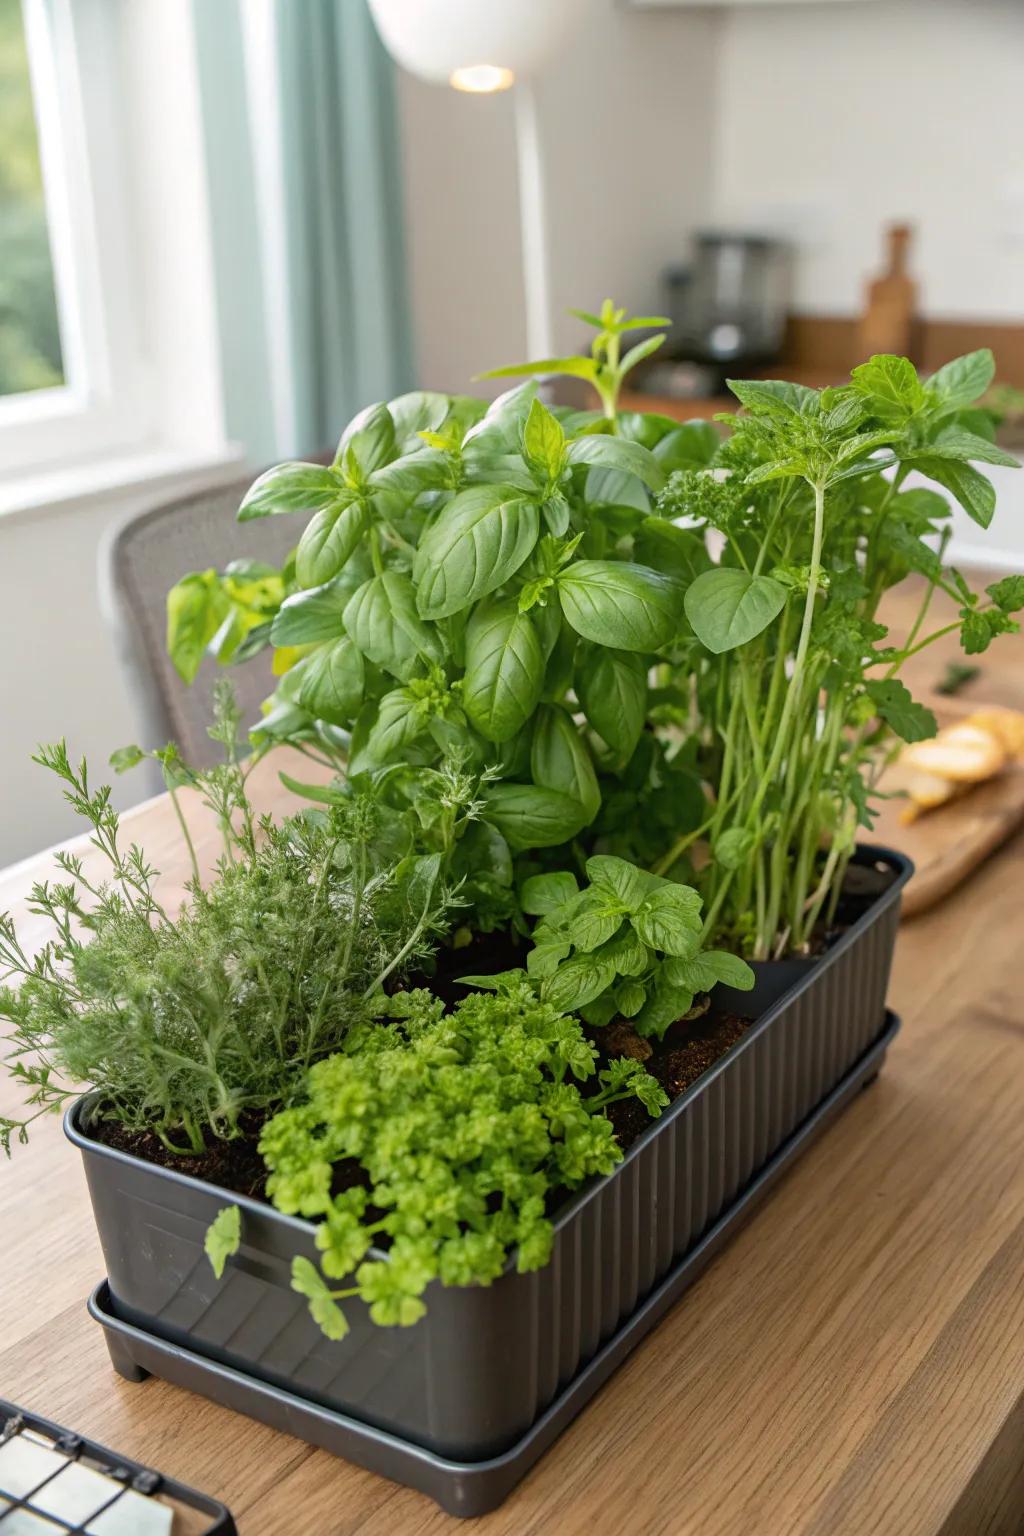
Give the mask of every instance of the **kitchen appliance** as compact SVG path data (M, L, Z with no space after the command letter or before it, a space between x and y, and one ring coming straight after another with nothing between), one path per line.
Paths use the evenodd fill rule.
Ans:
M645 371L641 387L649 393L684 397L723 394L726 379L769 366L780 356L786 320L789 268L789 246L764 233L707 229L695 235L693 259L689 266L672 268L665 275L668 309L673 323L669 342Z

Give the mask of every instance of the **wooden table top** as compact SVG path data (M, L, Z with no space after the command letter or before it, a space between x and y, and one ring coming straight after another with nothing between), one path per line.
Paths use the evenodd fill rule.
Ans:
M1017 837L947 903L902 928L890 998L905 1023L880 1079L800 1161L737 1239L622 1367L501 1509L476 1524L488 1536L941 1536L1020 1536L1024 1521L1024 1005L1018 971L1023 938L1024 839ZM417 1495L155 1379L136 1387L115 1376L83 1302L103 1271L82 1170L57 1121L46 1119L0 1172L0 1393L227 1501L244 1536L442 1536L466 1528ZM172 885L185 875L169 806L159 799L136 809L124 821ZM1024 642L1014 639L987 668L985 696L1024 705ZM0 908L22 908L26 890L52 863L44 854L0 876ZM262 803L284 808L288 800L268 762L259 769ZM7 1080L0 1083L0 1112L18 1102ZM894 631L907 624L903 599L890 606ZM214 845L208 825L199 838L206 858Z

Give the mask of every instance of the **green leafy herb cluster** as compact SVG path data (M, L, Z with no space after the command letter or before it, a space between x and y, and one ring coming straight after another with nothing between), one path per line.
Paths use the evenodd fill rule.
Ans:
M253 736L257 743L283 739L341 766L351 775L388 773L399 763L430 769L458 751L468 769L490 774L481 818L497 835L491 850L499 864L515 851L563 845L593 822L601 805L600 770L630 759L647 718L648 668L677 632L684 589L673 573L655 568L623 532L643 519L620 499L649 502L678 460L662 460L597 412L549 412L530 382L491 404L420 393L369 409L345 431L332 466L285 464L260 477L241 506L241 519L301 511L312 515L280 577L285 597L271 623L248 630L246 656L261 639L271 645L281 682ZM191 652L176 641L188 609L188 634L219 635L227 590L189 576L173 590L171 651L184 674L192 668ZM635 321L612 315L601 364L619 377L632 360L618 357L618 335Z
M709 992L718 982L746 991L755 983L751 967L729 952L703 949L700 894L693 888L661 878L612 855L594 855L585 863L589 884L581 891L574 875L566 870L527 878L522 893L524 911L539 916L527 962L527 975L538 985L540 998L562 1012L580 1013L589 1024L602 1027L616 1017L632 1019L639 1034L660 1039L671 1024L690 1015L697 995ZM476 986L498 988L520 984L521 971L462 978Z
M536 868L582 872L588 856L611 853L696 890L704 901L704 932L755 959L807 949L834 906L859 830L871 826L876 781L894 739L919 740L936 726L899 676L905 661L952 629L970 656L1017 626L1024 581L1010 576L979 594L944 560L952 502L987 527L996 497L983 466L1018 463L994 444L992 415L977 405L992 380L991 353L971 353L924 379L906 359L879 355L854 370L847 386L818 391L770 379L731 385L742 409L715 426L619 410L623 375L660 343L655 334L623 352L624 334L656 325L606 303L598 314L579 313L597 332L589 354L514 366L497 373L566 374L593 385L601 410L547 409L531 381L490 404L421 393L368 409L345 431L332 466L284 464L258 480L241 508L243 519L299 510L312 515L280 577L284 599L272 619L247 596L238 625L260 608L264 620L245 631L246 654L268 642L281 682L253 739L288 741L374 783L403 766L433 770L454 751L481 786L477 865L505 899L491 903L488 920L521 922L514 893ZM892 646L877 614L883 595L912 572L924 581L923 603L906 643ZM216 604L194 583L196 632L222 633L225 591L215 578ZM937 590L955 603L956 619L929 630L928 611Z
M871 790L885 758L887 733L912 742L935 732L934 716L914 700L898 675L903 662L943 634L959 629L963 650L974 655L999 634L1018 628L1012 614L1024 606L1024 580L1008 577L979 597L942 559L951 505L936 490L906 483L912 472L938 483L983 527L990 521L996 493L974 463L1017 464L993 443L990 419L970 406L992 378L990 352L961 358L924 381L906 359L880 356L855 369L848 387L818 391L767 380L732 384L744 412L728 419L732 434L711 463L724 474L677 472L658 502L664 516L685 519L700 537L712 528L725 541L721 560L688 584L684 607L693 638L680 647L679 666L690 673L694 707L686 720L707 757L714 805L698 826L681 833L660 864L678 870L699 837L711 858L698 880L716 930L760 956L805 947L818 920L832 908L859 827L871 826ZM920 610L904 646L891 647L876 614L882 595L912 571L926 579ZM953 598L959 611L956 621L927 632L927 613L936 589Z
M501 1274L513 1252L520 1272L541 1268L549 1258L552 1240L548 1203L559 1190L573 1189L593 1174L609 1174L623 1155L603 1110L611 1101L634 1095L656 1116L668 1098L637 1061L614 1061L599 1071L597 1051L574 1021L521 984L497 996L472 995L446 1014L442 1003L423 990L397 994L388 1005L390 1019L352 1030L341 1051L309 1071L306 1102L281 1112L265 1126L259 1146L269 1169L268 1192L279 1210L316 1219L320 1269L301 1256L294 1260L292 1285L309 1299L311 1313L329 1338L342 1338L348 1327L338 1301L358 1296L379 1325L410 1325L424 1314L423 1292L434 1278L446 1285L490 1284ZM366 1173L366 1183L332 1195L335 1166L354 1158ZM237 1242L237 1226L225 1215L215 1248L218 1256Z
M295 1099L311 1064L338 1046L355 1021L373 1014L384 978L422 965L449 924L449 894L435 853L394 855L380 836L385 825L373 797L363 795L280 826L254 817L237 763L194 778L228 828L225 854L207 887L194 880L182 909L174 915L161 904L157 874L138 847L123 849L108 786L92 789L85 762L75 768L63 744L43 750L38 760L62 780L68 801L93 827L92 841L109 863L110 879L102 884L87 876L80 858L61 852L56 857L68 880L33 887L30 909L50 920L54 935L34 957L24 951L10 915L0 917L0 1018L6 1026L13 1075L25 1088L29 1111L23 1121L0 1120L0 1144L6 1149L39 1113L58 1108L84 1084L97 1090L99 1112L130 1130L152 1131L171 1152L197 1153L244 1130L243 1117L264 1115ZM123 765L140 755L129 748L117 757Z

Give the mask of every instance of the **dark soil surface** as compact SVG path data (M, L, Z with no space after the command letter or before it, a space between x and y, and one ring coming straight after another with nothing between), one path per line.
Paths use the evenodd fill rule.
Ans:
M172 1153L152 1132L127 1130L112 1121L98 1120L84 1128L94 1140L141 1159L246 1196L263 1199L267 1172L257 1149L261 1120L254 1118L245 1136L226 1142L219 1142L204 1154L185 1156Z
M183 1156L170 1152L153 1132L129 1131L111 1121L98 1120L86 1129L96 1141L149 1162L251 1198L265 1200L266 1169L257 1150L261 1121L254 1116L243 1137L216 1145L202 1155ZM672 1101L681 1094L736 1043L753 1022L734 1015L710 1012L702 1018L673 1025L662 1042L647 1055L648 1042L641 1042L628 1026L616 1032L614 1054L643 1056L646 1069L659 1080ZM623 1100L609 1106L607 1112L624 1151L653 1123L642 1105L637 1100ZM365 1172L353 1160L337 1165L333 1192L367 1182ZM595 1042L603 1046L608 1032L593 1031Z
M708 1013L703 1018L673 1026L644 1064L646 1070L658 1079L671 1100L676 1099L722 1057L726 1054L751 1026L754 1021L731 1014ZM652 1123L643 1106L636 1099L615 1102L605 1110L625 1151Z

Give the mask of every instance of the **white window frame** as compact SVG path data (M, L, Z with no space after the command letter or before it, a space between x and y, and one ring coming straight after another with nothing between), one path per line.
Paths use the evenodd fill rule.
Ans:
M143 479L145 458L153 457L162 476L179 464L188 473L199 464L238 461L238 448L226 440L202 139L197 100L191 6L184 0L24 0L23 5L64 363L65 385L0 397L0 512L46 504L51 481L65 489L71 477L110 485ZM181 111L168 111L169 95Z

